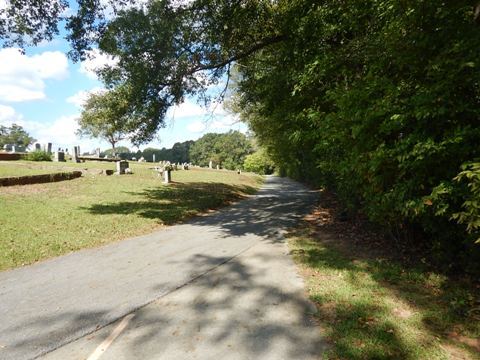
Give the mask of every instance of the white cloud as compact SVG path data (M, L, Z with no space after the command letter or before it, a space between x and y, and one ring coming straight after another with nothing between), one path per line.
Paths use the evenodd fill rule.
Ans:
M184 121L193 120L186 127L189 132L196 133L201 133L207 131L228 131L231 127L239 122L238 117L230 114L224 109L223 104L213 103L207 108L202 107L199 105L194 103L190 100L185 101L185 102L169 111L167 117Z
M115 66L119 60L111 56L106 54L102 52L98 49L91 49L87 54L87 59L81 62L79 72L83 74L92 79L97 79L96 71L101 69L107 66Z
M167 114L167 118L171 118L176 119L191 117L203 117L207 114L207 110L199 105L195 103L190 100L186 100L185 102L179 105L173 106L175 107L170 108Z
M78 107L82 107L87 98L90 94L95 93L97 94L102 92L106 90L105 89L100 87L96 87L92 89L87 91L83 90L79 91L73 95L67 98L66 97L66 102L69 103L73 104Z
M200 133L204 131L207 127L205 122L203 121L199 121L197 120L187 125L187 129L189 132L196 133Z
M0 125L10 126L14 123L21 126L33 137L41 144L52 143L55 150L60 147L70 149L77 145L81 146L82 151L88 151L97 147L107 148L108 146L105 142L95 139L80 138L75 133L78 128L77 115L63 116L50 123L46 123L24 119L23 115L19 113L12 107L0 104Z
M46 96L44 91L45 87L45 80L50 79L62 80L68 75L68 62L65 54L58 51L46 51L37 55L29 56L22 54L18 48L6 48L0 50L0 101L13 102L17 102L44 99Z
M19 114L17 114L14 108L9 106L3 105L0 104L0 125L9 126L13 123L17 122L22 119L21 118Z

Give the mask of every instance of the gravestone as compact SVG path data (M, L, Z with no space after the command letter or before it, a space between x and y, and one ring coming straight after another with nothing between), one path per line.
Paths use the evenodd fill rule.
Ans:
M156 158L155 154L154 153L153 156L152 162L154 162L155 164Z
M124 160L120 160L122 161L117 161L116 164L117 174L121 175L124 174L126 169L129 168L129 164L128 161Z
M76 163L79 163L80 161L79 157L80 155L80 147L78 146L74 146L72 156L72 161Z
M52 152L52 143L48 143L47 146L46 152L49 154L53 153Z
M210 159L209 166L209 168L212 169L213 167L213 163Z
M171 182L171 170L164 170L163 175L164 176L164 180L163 182L167 184Z
M14 145L11 146L11 151L9 152L14 153L16 152L16 146Z
M218 165L216 165L216 169L219 170L220 168L220 166Z
M56 151L54 154L54 161L57 162L65 162L65 153L62 151Z
M36 143L35 146L35 151L41 151L41 144L40 143Z
M96 157L100 158L100 148L97 148L96 151Z

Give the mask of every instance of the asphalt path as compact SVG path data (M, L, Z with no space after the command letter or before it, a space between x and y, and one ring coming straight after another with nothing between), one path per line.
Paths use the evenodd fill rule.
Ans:
M31 359L41 357L52 359L153 359L209 359L213 358L250 359L319 359L324 346L318 329L309 315L314 310L303 294L303 285L288 254L282 234L312 208L316 194L295 181L270 176L258 194L208 216L201 217L147 235L125 240L99 248L84 250L29 266L0 273L0 359Z

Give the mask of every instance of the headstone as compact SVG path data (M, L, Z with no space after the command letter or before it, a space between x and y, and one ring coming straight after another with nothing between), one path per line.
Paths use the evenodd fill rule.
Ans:
M116 164L117 174L121 175L124 174L126 169L129 168L129 164L128 161L124 160L120 160L122 161L117 161Z
M76 163L79 163L80 161L79 157L80 155L80 147L78 146L74 146L72 156L72 161Z
M138 161L139 162L145 162L145 158L143 156L139 158Z
M168 184L169 183L171 182L171 170L164 170L163 174L164 178L164 183Z
M96 157L100 158L100 148L97 148L96 151Z
M40 143L36 143L35 146L35 151L40 151L41 149L41 144Z
M152 160L155 164L156 158L156 156L154 152L153 156L153 160Z
M11 151L9 152L14 153L16 152L16 146L14 145L11 146Z
M65 160L65 153L62 151L56 151L54 154L54 161L57 162L64 162Z
M209 166L209 168L212 169L213 167L213 163L210 159Z
M52 152L52 143L48 143L47 145L47 149L46 150L48 154L51 154Z
M216 168L218 171L220 168L220 167L217 163Z

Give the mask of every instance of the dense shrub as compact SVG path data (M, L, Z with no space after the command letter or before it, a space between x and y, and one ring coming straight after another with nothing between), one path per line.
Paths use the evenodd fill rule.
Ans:
M36 151L30 152L26 154L24 158L25 160L34 161L52 161L51 154L48 153L44 151L38 150Z
M291 176L333 189L350 211L363 213L372 221L380 225L397 243L430 248L431 259L449 270L463 268L479 271L480 244L474 244L480 236L479 202L480 116L480 27L474 20L472 3L467 1L446 2L434 1L367 1L360 3L352 1L313 3L306 1L293 1L282 16L290 21L284 25L289 32L289 41L263 51L241 64L242 80L238 86L239 106L261 143L272 150L272 156L283 172Z
M261 149L251 154L246 157L244 162L243 167L245 171L253 172L261 175L265 175L272 174L275 170L275 165L268 155L265 150Z

